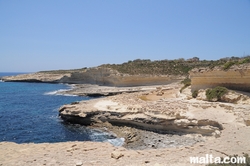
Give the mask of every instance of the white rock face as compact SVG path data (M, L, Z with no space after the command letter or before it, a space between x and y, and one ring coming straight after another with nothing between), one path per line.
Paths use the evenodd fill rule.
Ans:
M250 63L246 63L246 64L232 66L229 70L225 70L219 67L216 67L212 69L208 68L202 68L198 69L196 68L190 71L191 85L192 91L201 89L212 88L218 86L222 86L243 91L249 91L250 93Z
M36 82L49 82L62 83L85 84L95 84L105 86L130 86L153 85L159 85L168 84L179 80L183 80L184 78L183 76L157 75L158 76L152 75L134 75L122 74L116 71L109 68L97 67L93 67L95 68L91 68L76 72L67 73L61 74L55 74L52 72L41 72L29 74L15 76L5 77L2 78L3 81L13 81Z

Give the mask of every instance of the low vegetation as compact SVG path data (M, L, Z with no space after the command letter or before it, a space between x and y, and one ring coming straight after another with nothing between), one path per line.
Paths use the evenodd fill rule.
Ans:
M198 59L194 60L186 60L182 59L172 60L164 60L156 61L146 60L136 59L138 60L131 61L121 64L109 64L101 65L102 67L106 67L111 68L118 71L118 72L123 73L134 75L142 74L157 75L188 75L188 72L192 69L196 67L204 67L209 66L215 62L213 61L199 61Z
M220 101L222 96L226 94L228 91L228 89L224 87L216 86L218 87L216 87L212 89L207 89L206 92L206 96L208 101L215 101L213 100L218 101L216 100Z
M181 92L186 88L191 85L191 79L187 78L185 79L182 81L180 82L183 84L185 85L180 89L180 93Z
M224 58L217 60L199 60L199 58L198 57L194 57L186 60L182 58L173 60L160 60L152 61L148 59L138 59L120 64L104 64L98 67L112 68L110 69L116 70L121 73L133 75L145 74L150 75L178 75L187 76L190 70L194 68L206 67L213 68L217 66L221 67L225 70L229 69L232 65L238 65L246 63L250 63L250 56L240 58L236 57ZM61 74L65 74L75 72L80 72L85 70L87 69L86 67L81 69L63 70L42 71L39 73Z
M226 70L230 68L232 66L236 64L236 62L234 61L229 61L225 63L223 67L224 70Z
M231 66L235 65L239 65L243 64L248 63L250 62L250 57L246 57L244 58L240 59L242 58L235 58L232 60L227 61L223 66L223 69L226 70L230 68Z
M250 56L245 56L247 57L237 58L239 57L223 58L218 60L212 61L214 60L199 60L199 58L195 57L190 59L184 60L183 58L174 60L168 60L152 61L148 59L144 60L142 59L138 59L131 61L126 62L122 64L106 64L100 66L102 67L106 67L111 68L118 71L118 72L123 73L134 75L142 74L157 75L182 75L187 76L190 70L194 68L207 67L211 68L211 69L217 66L221 67L225 70L229 69L232 65L236 64L238 65L246 63L250 63Z
M196 90L192 92L192 97L195 98L198 96L198 90Z
M40 73L55 74L67 74L76 72L80 72L85 70L88 68L84 67L86 68L76 69L62 70L57 70L43 71L38 72Z

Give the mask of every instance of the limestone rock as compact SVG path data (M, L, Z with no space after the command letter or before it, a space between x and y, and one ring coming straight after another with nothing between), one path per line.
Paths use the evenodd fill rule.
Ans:
M244 117L244 121L246 125L246 126L250 126L250 115Z
M242 95L238 93L231 91L229 91L229 92L221 97L221 100L226 102L233 103L237 103L237 101L239 101Z
M40 72L36 73L28 74L13 76L9 76L1 78L3 81L7 81L36 82L47 82L60 83L83 84L95 84L105 86L103 85L110 86L129 86L152 85L161 85L170 83L176 80L176 81L184 79L184 76L156 75L135 75L123 74L109 68L98 67L89 68L84 70L71 71L67 71L59 73L55 71Z
M244 64L237 66L232 66L229 70L225 70L219 67L216 67L212 69L208 68L192 69L190 72L191 83L191 87L192 91L201 89L212 88L218 86L223 86L225 87L242 91L250 91L250 63L246 63L248 64Z
M206 101L207 99L206 94L206 90L202 89L201 88L198 92L198 94L196 98L197 100L201 100Z
M180 110L186 110L185 103L180 102L166 103L163 108L160 100L158 104L152 103L151 107L149 104L145 105L140 105L136 106L135 104L130 102L134 100L129 100L129 103L125 104L120 101L114 101L110 100L112 97L104 99L99 99L91 100L83 102L79 102L79 104L72 105L70 104L62 106L59 111L59 114L63 120L72 123L78 123L86 125L90 125L92 123L97 123L108 122L114 125L135 126L139 128L144 129L151 131L168 132L199 133L197 134L210 135L216 130L221 130L222 128L220 124L216 121L204 119L189 118L185 116L180 114ZM127 142L133 141L138 139L137 135L131 135L127 138L125 138ZM127 101L125 100L131 97L128 97L129 94L124 94L120 96L127 96L121 101ZM208 103L207 107L211 107L211 104ZM202 108L206 109L203 104ZM138 102L135 103L140 104Z
M75 166L82 166L84 164L80 161L78 162L77 162Z
M113 151L111 154L111 158L118 159L124 156L123 152L121 151Z
M228 93L227 93L221 97L220 101L230 103L237 103L248 104L250 102L250 98L246 95L244 95L240 93L230 90L229 89ZM200 89L198 92L198 94L196 98L198 100L200 100L207 101L206 92L207 89ZM211 101L215 102L219 100L218 98L213 98Z

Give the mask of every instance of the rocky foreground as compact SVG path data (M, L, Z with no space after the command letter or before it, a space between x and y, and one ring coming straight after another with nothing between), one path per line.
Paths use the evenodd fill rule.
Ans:
M86 165L182 165L192 165L188 157L197 156L202 157L208 154L224 157L235 154L242 156L244 152L250 154L250 139L248 138L250 134L250 101L249 96L236 93L230 93L226 98L234 103L204 101L201 92L196 99L192 99L190 89L185 89L182 93L178 92L182 85L176 83L163 87L159 87L154 90L144 92L126 93L114 96L87 101L77 102L62 106L59 111L62 118L66 121L88 125L105 130L111 130L116 136L126 138L123 147L115 147L108 143L88 142L72 142L49 144L18 144L6 142L0 143L0 165L64 165L66 166L71 165L75 166ZM232 99L237 98L237 101Z

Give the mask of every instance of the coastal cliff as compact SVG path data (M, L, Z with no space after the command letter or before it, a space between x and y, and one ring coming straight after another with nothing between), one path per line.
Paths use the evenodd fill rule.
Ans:
M183 79L184 77L179 76L161 75L156 76L154 75L136 75L122 74L115 70L113 70L109 68L99 67L95 67L97 68L93 68L85 69L87 70L81 72L73 73L69 76L65 76L59 81L65 83L69 83L90 84L105 85L110 86L131 86L150 85L159 85L166 84L179 80Z
M147 130L163 133L173 132L190 133L196 133L204 135L214 135L219 136L220 132L223 128L222 123L232 120L231 116L227 114L223 115L221 113L217 114L215 108L227 112L232 109L242 109L241 105L232 107L232 104L220 104L195 100L187 100L187 95L178 93L181 85L177 83L174 84L170 84L164 90L156 89L153 91L121 94L116 96L111 96L104 99L98 99L87 101L83 101L62 106L59 110L59 116L66 121L73 123L78 123L86 125L90 125L93 123L101 123L108 122L114 125L131 126ZM246 123L245 116L241 115L241 123ZM244 111L241 111L241 114L249 110L244 108Z
M213 69L205 68L197 68L190 71L191 86L192 90L192 91L202 89L210 88L218 86L228 87L226 88L230 89L244 91L250 91L250 64L248 63L249 64L235 65L226 70L220 67L217 67Z
M62 78L64 77L68 77L72 74L68 73L59 74L47 73L43 73L37 72L39 73L22 74L14 76L6 76L1 78L2 81L9 82L36 82L53 83L59 83Z
M246 98L243 102L211 102L198 99L200 95L193 99L190 87L185 88L180 94L180 90L183 85L178 83L175 83L162 86L155 86L154 91L151 86L147 91L131 93L122 93L118 95L86 101L75 102L62 106L59 110L59 115L65 122L78 123L113 133L115 137L124 138L125 142L123 147L115 147L108 143L92 142L69 142L53 144L19 144L4 142L0 143L0 165L43 165L47 164L62 165L125 165L161 165L161 163L168 163L168 165L192 165L189 160L189 156L201 156L205 154L212 154L216 156L224 157L236 154L242 156L243 153L250 153L248 136L250 135L250 99ZM202 74L211 73L210 77L211 81L218 83L217 79L224 75L224 82L231 83L237 75L238 82L247 84L249 73L249 69L245 64L245 67L240 65L238 71L235 66L226 71L220 68L208 69L206 68L194 69L191 74L192 83L197 77L198 81L194 85L200 85L199 80L205 79L207 75ZM82 71L76 71L68 73L46 73L46 72L14 77L10 81L17 79L25 81L50 82L55 83L71 81L76 82L90 69ZM90 83L97 84L104 83L105 81L98 82L94 75L89 75ZM103 76L111 78L110 75L100 74L97 69L92 69L100 79ZM114 71L113 76L127 76ZM203 88L206 88L212 84L204 82ZM242 71L244 72L242 76L238 75ZM239 94L234 94L236 97L238 100ZM232 74L227 76L227 72ZM136 149L139 145L141 149ZM176 76L177 80L181 77ZM86 89L90 89L87 85Z
M179 91L182 85L178 83L166 85L165 89L158 88L149 91L132 93L126 93L108 97L86 101L76 102L62 106L59 110L60 117L66 122L87 125L85 126L96 127L103 130L112 131L117 136L125 139L125 143L122 147L135 149L138 145L141 149L153 149L175 147L193 147L197 144L204 143L201 147L195 149L207 149L205 154L214 149L222 154L226 154L250 152L244 148L243 144L247 145L249 142L244 136L240 136L236 133L242 133L237 131L244 130L244 132L249 133L249 105L250 99L248 96L244 102L234 103L216 102L212 102L195 99L190 99L191 91L189 87L184 90L185 93L180 93ZM135 128L152 133L142 134L144 132L134 132ZM228 148L228 141L236 146L234 149ZM127 130L128 127L134 128L133 129ZM158 133L158 136L151 136ZM179 135L178 140L175 136ZM167 142L168 138L172 138ZM113 129L118 127L119 129Z
M109 68L101 67L95 67L91 68L67 72L59 71L61 72L55 72L51 71L45 72L40 72L15 76L3 77L2 80L8 82L6 81L15 82L15 81L22 82L40 82L59 83L82 84L93 84L111 86L129 86L152 85L159 85L171 83L175 81L182 80L185 76L163 75L138 75L122 74L115 70Z

